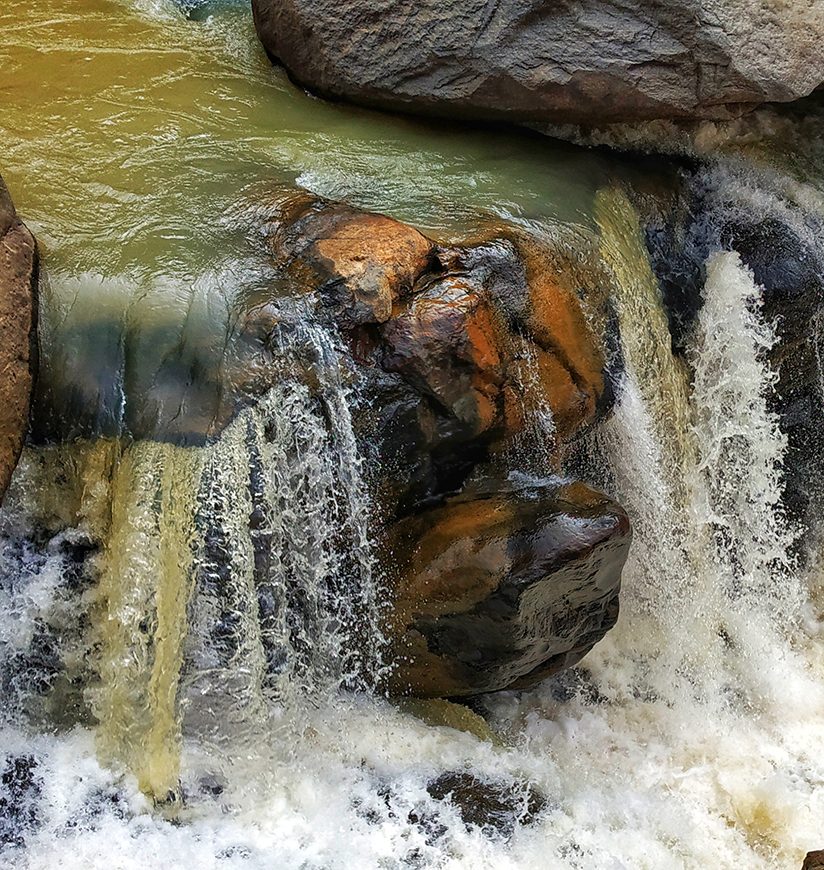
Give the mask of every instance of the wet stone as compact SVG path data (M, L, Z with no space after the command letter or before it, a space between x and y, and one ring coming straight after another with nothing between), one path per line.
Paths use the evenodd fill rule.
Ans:
M808 853L802 866L802 870L823 870L824 866L824 850L816 850Z
M38 772L39 763L35 755L8 755L6 759L0 779L0 851L5 847L19 847L24 845L27 835L39 825L36 806L36 802L41 790L41 782Z
M518 826L532 824L547 805L547 799L533 784L523 782L481 779L469 772L454 771L442 774L427 785L427 792L435 801L448 801L455 807L467 827L476 826L488 834L509 838Z

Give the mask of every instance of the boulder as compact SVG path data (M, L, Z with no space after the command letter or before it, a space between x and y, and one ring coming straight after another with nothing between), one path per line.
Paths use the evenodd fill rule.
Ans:
M727 118L765 101L790 101L806 95L824 81L824 57L819 48L824 35L824 1L774 4L761 0L688 0L684 2L592 0L577 3L521 0L505 3L470 0L359 3L352 0L252 0L257 33L271 58L283 64L296 82L326 97L382 108L468 118L593 124L661 118Z
M0 177L0 408L0 501L6 491L21 451L27 427L36 362L36 313L37 251L34 238L17 216L8 191Z
M524 689L556 671L578 662L617 620L620 574L631 538L628 517L618 505L583 484L540 481L488 480L465 487L461 494L397 522L388 530L384 549L393 606L389 629L394 667L389 683L392 693L428 697L466 696L513 687Z
M381 516L387 521L445 493L457 492L474 467L516 440L528 425L529 409L544 405L553 420L553 452L608 408L603 403L606 363L597 331L590 324L604 321L582 306L590 300L602 307L598 292L567 263L566 244L553 245L506 224L492 223L463 244L444 245L397 221L302 191L274 192L265 229L280 298L305 298L319 319L332 320L346 340L360 385L355 421L370 480L382 506ZM233 346L243 352L227 369L239 373L234 383L251 397L274 375L271 335L285 327L282 314L271 298L249 308Z
M433 252L434 244L415 229L389 217L356 209L344 203L327 200L300 190L285 197L280 204L269 240L277 265L288 275L293 290L318 292L335 311L340 323L349 327L369 323L384 323L391 316L394 303L409 292L414 282L427 267Z

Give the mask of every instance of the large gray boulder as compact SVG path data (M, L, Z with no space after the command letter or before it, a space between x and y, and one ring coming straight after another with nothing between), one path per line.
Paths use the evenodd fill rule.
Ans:
M378 107L485 119L593 123L659 118L725 118L765 101L789 101L808 94L824 80L824 0L583 0L376 0L252 0L258 34L271 57L281 62L296 81L322 95Z
M0 176L0 501L6 491L21 450L27 427L36 358L34 336L36 312L36 289L37 253L34 238L17 216L8 191Z

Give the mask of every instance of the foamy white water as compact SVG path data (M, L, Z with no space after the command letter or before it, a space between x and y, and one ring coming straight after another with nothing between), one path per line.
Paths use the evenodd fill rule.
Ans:
M151 809L131 776L96 761L94 733L82 726L52 737L10 722L1 733L7 752L36 756L36 822L25 849L2 852L7 867L128 868L161 862L165 867L669 868L794 866L820 842L824 812L824 670L813 607L801 625L802 581L789 553L792 537L777 500L778 475L786 442L765 402L775 380L763 356L774 336L760 315L759 290L735 254L717 254L708 262L704 304L692 346L694 382L677 414L654 366L633 368L633 343L642 348L650 321L621 321L628 369L616 414L598 435L617 494L635 517L637 540L624 579L623 612L617 626L577 669L525 694L505 693L487 700L489 720L511 745L501 749L452 729L429 726L377 699L331 695L313 704L281 705L275 718L255 724L243 751L225 751L190 734L184 747L182 783L188 804L177 825ZM438 772L464 768L489 779L528 780L544 791L549 803L535 825L517 827L510 841L466 828L453 808L433 800L424 787ZM57 539L40 553L5 550L7 585L3 617L6 648L25 648L38 621L64 620L72 602L58 589L62 566ZM307 398L281 396L279 414L301 420ZM627 306L644 282L624 288ZM217 470L227 481L234 473L225 462ZM687 417L689 434L671 428ZM8 536L21 533L10 515ZM672 445L689 435L690 450Z

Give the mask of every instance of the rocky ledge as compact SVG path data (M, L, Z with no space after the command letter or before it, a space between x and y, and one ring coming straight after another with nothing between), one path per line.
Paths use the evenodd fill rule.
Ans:
M252 0L257 32L270 57L282 63L297 82L324 96L382 108L472 118L593 124L661 118L728 118L765 101L789 101L807 95L824 81L824 54L819 50L824 34L824 1L792 5L750 0L722 3L715 0L628 2L589 0L575 4L530 0L494 4L483 0L422 0L414 3L311 0Z
M7 488L21 451L27 427L36 360L35 330L36 326L37 252L34 238L18 217L8 191L0 176L0 501Z

